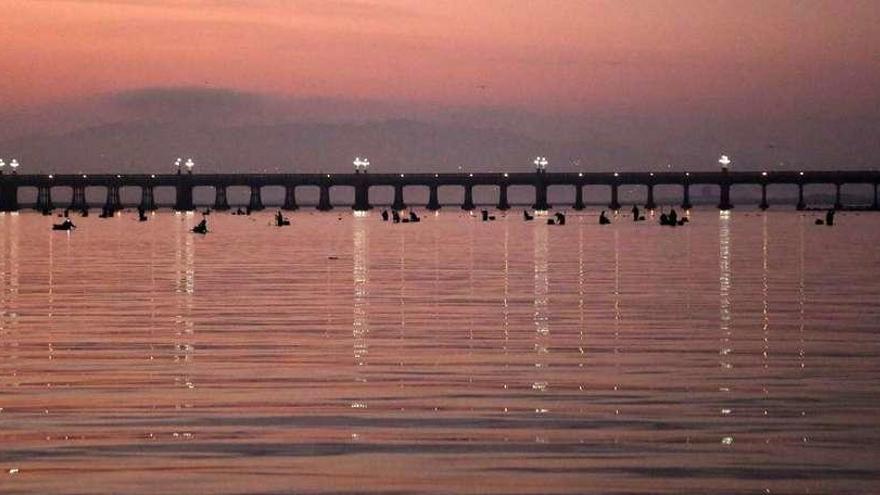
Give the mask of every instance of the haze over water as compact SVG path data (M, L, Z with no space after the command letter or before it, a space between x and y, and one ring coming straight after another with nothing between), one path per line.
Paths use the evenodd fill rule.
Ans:
M880 334L880 232L877 214L841 212L834 227L813 226L814 213L693 210L688 226L672 229L619 216L611 226L597 226L595 211L570 216L565 227L523 222L518 211L489 224L449 208L408 226L382 223L376 211L362 218L342 209L329 213L295 212L291 228L272 228L270 211L249 218L216 213L208 217L211 231L205 238L188 233L200 216L159 213L140 224L130 212L114 219L74 218L79 228L71 234L49 230L54 218L28 213L0 216L0 492L9 493L517 493L871 493L880 478Z

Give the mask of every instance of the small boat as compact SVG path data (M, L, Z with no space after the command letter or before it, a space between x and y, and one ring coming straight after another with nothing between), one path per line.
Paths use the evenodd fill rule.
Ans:
M556 220L556 224L559 225L565 225L566 221L566 216L562 213L560 212L556 212L558 213L555 213Z
M207 224L206 220L203 219L201 222L191 229L192 232L198 234L203 234L203 235L208 233Z
M68 231L73 229L77 227L70 220L66 220L59 224L53 224L52 226L52 230L64 231Z

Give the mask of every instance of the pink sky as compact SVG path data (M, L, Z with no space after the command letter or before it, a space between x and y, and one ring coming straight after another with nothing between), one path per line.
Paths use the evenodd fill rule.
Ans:
M880 3L875 0L785 1L731 1L683 0L658 1L502 0L438 1L410 0L2 0L3 28L0 32L0 101L18 107L145 87L192 86L218 87L296 97L361 98L460 105L489 105L572 113L621 108L669 109L682 108L752 112L780 111L812 104L844 111L877 105L880 82Z

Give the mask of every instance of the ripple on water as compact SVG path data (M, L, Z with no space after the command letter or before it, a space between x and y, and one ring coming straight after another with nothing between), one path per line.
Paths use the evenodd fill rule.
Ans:
M209 217L212 233L203 237L187 233L197 216L160 213L141 224L129 214L108 220L86 217L72 234L49 231L52 219L32 214L0 215L0 469L4 493L415 493L483 492L488 493L869 493L880 475L878 421L880 290L877 215L841 213L834 229L814 227L810 214L781 211L762 214L695 210L687 227L672 229L618 219L612 226L598 227L595 212L571 214L565 227L523 222L515 213L488 224L453 210L425 216L419 225L391 225L372 215L295 213L290 228L272 228L270 213L246 217L216 214Z

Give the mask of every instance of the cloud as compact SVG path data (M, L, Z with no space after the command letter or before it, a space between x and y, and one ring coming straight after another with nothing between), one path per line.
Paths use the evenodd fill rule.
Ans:
M98 4L150 8L158 10L170 10L197 12L203 12L208 9L243 12L263 12L268 10L290 14L298 14L313 17L367 19L375 18L394 19L414 17L418 15L416 11L405 7L372 1L346 0L38 0L45 3Z
M159 111L191 112L241 111L264 105L264 98L256 94L222 88L182 87L153 87L125 91L113 94L109 97L110 101L123 110L148 113Z

